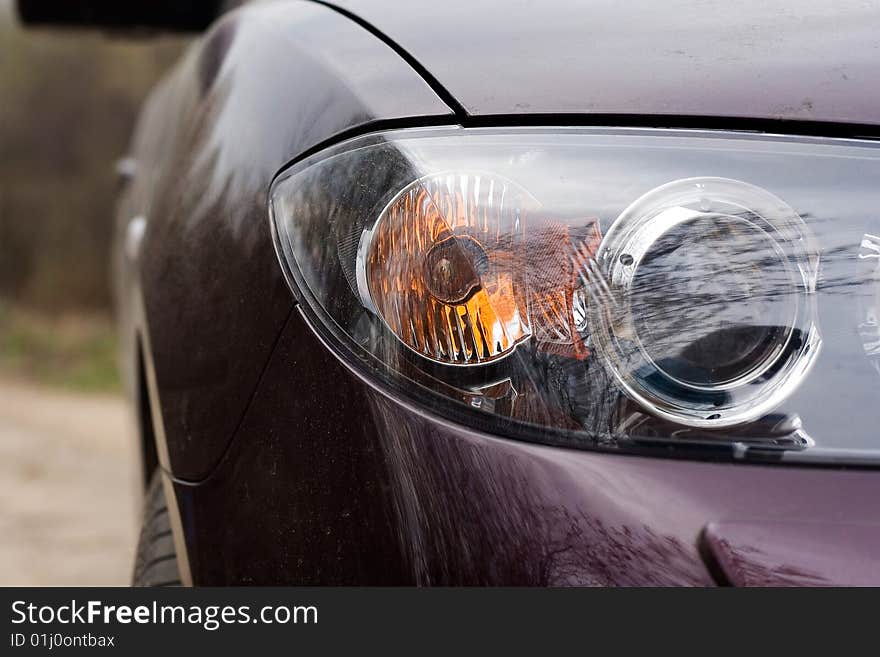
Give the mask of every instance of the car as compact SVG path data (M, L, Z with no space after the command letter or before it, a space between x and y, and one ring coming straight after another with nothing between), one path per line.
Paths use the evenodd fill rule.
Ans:
M686 585L703 586L880 584L880 184L880 4L799 1L677 2L348 0L247 3L59 3L19 0L24 21L203 32L146 100L123 167L114 256L124 368L139 421L145 505L134 585Z

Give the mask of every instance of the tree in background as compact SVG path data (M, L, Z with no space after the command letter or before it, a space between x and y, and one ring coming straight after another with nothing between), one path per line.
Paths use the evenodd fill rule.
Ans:
M177 58L185 42L179 38L117 39L91 31L36 30L27 32L17 25L9 0L0 0L0 301L48 314L105 313L110 307L109 256L115 197L114 162L125 153L140 104L163 71Z
M0 378L15 377L83 390L115 390L120 385L115 356L115 334L109 314L111 304L110 257L116 189L115 162L125 154L139 107L161 74L176 60L186 43L182 38L116 38L85 30L25 30L17 25L11 0L0 0Z

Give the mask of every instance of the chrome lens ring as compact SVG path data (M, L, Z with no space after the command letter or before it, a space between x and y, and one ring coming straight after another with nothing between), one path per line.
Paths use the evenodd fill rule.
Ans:
M820 255L802 218L784 202L763 189L735 180L716 178L694 178L675 181L652 190L627 207L610 227L597 254L598 269L592 273L590 326L596 348L623 391L651 413L680 424L706 428L731 426L756 420L778 406L798 386L814 362L821 345L814 300Z

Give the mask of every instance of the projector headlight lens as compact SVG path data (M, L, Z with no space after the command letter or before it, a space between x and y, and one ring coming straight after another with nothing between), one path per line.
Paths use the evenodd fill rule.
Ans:
M868 236L880 234L880 146L871 142L757 137L719 133L594 129L469 130L450 127L381 133L351 140L301 161L280 174L269 193L272 223L279 259L307 320L337 355L383 391L451 420L497 434L574 447L633 449L730 445L734 454L798 453L837 458L846 451L867 459L880 451L875 429L880 418L875 351L877 283Z
M821 346L815 300L819 255L808 228L795 211L767 191L739 181L714 178L695 178L669 183L651 191L626 208L609 229L597 257L610 297L597 306L594 336L622 388L649 411L664 418L692 426L711 427L730 426L759 418L774 408L797 386L817 357Z

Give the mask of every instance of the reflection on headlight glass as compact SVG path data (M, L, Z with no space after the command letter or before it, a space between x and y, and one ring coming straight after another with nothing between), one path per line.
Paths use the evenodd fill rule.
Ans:
M734 446L734 451L838 456L850 450L867 459L880 445L876 431L880 402L880 216L880 147L870 142L746 137L741 135L627 130L472 130L442 128L367 136L318 154L281 174L270 196L279 256L306 315L348 365L368 373L387 390L457 422L506 435L572 446L639 449L655 445Z

